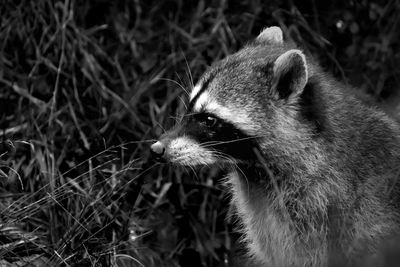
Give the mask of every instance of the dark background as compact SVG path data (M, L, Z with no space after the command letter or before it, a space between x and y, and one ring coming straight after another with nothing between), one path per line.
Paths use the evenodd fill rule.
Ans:
M229 266L230 254L239 235L235 231L235 218L229 208L229 197L219 182L222 175L218 170L186 170L167 165L148 164L149 145L166 129L173 125L177 116L184 111L185 93L210 63L237 50L267 26L277 25L281 27L287 39L292 39L321 62L322 66L336 77L370 95L389 112L397 116L400 75L400 1L256 1L128 0L115 1L101 0L30 1L2 0L0 6L0 260L1 266L26 261L35 266L57 266Z

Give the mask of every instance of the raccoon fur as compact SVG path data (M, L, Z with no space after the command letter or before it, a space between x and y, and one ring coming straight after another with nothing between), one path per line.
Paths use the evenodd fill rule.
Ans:
M187 112L175 127L160 137L151 147L152 152L159 158L175 164L190 166L218 164L227 170L229 187L233 204L240 219L250 262L256 266L349 266L374 259L385 241L399 234L400 218L399 210L400 128L394 121L377 108L367 105L350 93L350 89L323 71L315 61L290 42L283 40L281 28L271 27L262 31L258 37L236 53L212 65L199 80L192 90Z

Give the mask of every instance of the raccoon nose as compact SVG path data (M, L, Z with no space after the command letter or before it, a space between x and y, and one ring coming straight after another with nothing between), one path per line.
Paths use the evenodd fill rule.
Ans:
M155 142L157 143L152 144L150 148L153 155L157 157L161 157L164 153L165 151L165 147L163 143L159 141Z

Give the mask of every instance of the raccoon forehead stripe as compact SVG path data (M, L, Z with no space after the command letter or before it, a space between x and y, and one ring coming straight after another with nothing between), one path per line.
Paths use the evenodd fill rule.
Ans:
M199 82L192 90L190 96L190 101L194 99L194 98L200 91L202 87L202 84Z
M202 94L196 97L197 98L196 101L193 106L193 111L199 111L209 103L210 103L210 97L208 92L203 92Z
M197 101L200 96L206 91L210 82L214 79L214 75L210 75L201 85L200 82L194 87L190 96L190 101L188 109L190 111L193 107Z

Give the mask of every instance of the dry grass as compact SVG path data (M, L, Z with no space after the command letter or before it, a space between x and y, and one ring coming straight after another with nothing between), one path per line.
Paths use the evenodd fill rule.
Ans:
M88 1L27 1L5 0L0 7L0 107L0 266L28 262L36 266L87 266L190 266L230 266L227 262L237 235L232 233L234 222L227 219L229 200L217 180L222 174L215 170L189 171L147 162L149 143L165 129L174 124L174 117L184 110L185 92L210 63L235 51L267 25L280 25L287 35L302 44L305 49L319 56L324 65L339 77L344 78L380 99L392 100L397 93L393 88L399 88L399 4L394 0L382 5L377 1L348 4L305 2L301 5L290 1L272 1L266 5L257 0L239 1L156 1L123 0L116 3L102 0Z

